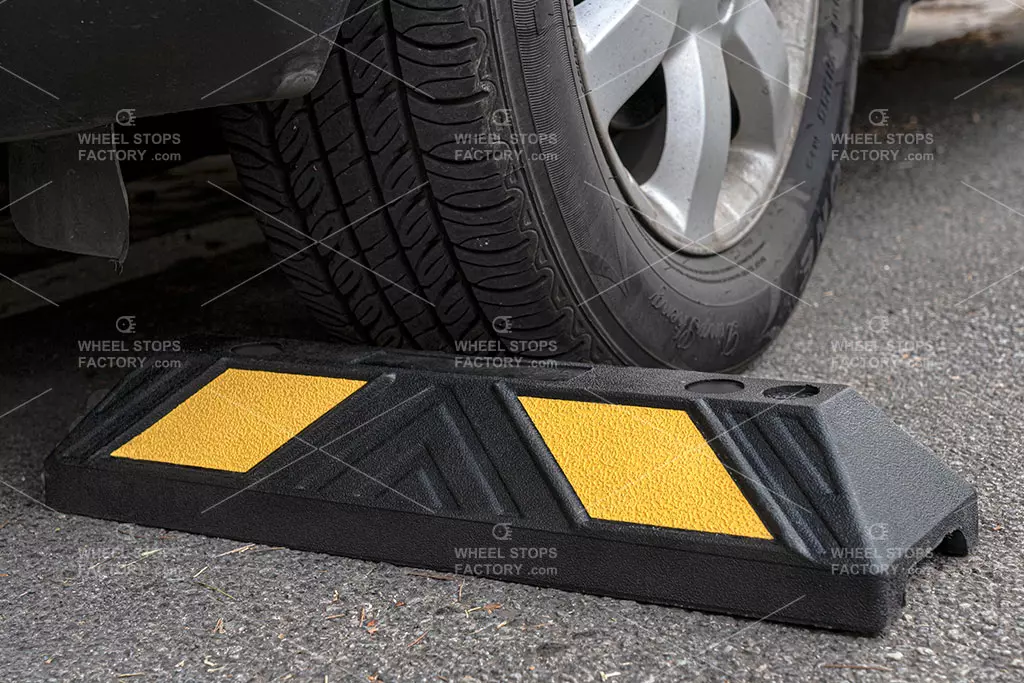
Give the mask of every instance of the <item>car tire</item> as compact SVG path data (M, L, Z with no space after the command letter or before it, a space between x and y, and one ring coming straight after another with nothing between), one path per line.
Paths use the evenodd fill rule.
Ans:
M317 320L337 339L352 343L473 353L505 352L515 355L726 372L744 367L775 339L800 298L823 239L838 176L837 152L851 112L859 52L860 0L822 0L815 11L813 50L807 50L806 101L794 114L795 137L771 197L742 238L711 255L690 254L651 229L642 209L630 201L597 128L584 75L574 5L564 0L384 0L352 0L335 49L314 91L300 99L232 107L223 111L223 130L244 187L276 257Z

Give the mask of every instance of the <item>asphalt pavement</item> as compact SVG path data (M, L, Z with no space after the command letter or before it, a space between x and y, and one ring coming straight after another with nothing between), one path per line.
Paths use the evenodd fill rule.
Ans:
M860 637L477 579L430 578L396 567L64 515L40 504L42 461L93 395L115 383L123 369L98 367L81 342L119 338L118 325L135 324L134 339L172 342L194 332L323 338L277 269L234 288L272 263L245 208L224 203L204 182L211 173L230 188L230 172L207 162L160 181L176 187L173 224L160 224L162 185L133 185L133 202L151 205L152 233L122 272L103 262L40 260L29 273L8 270L27 258L0 258L0 271L18 281L0 283L0 680L85 680L509 681L799 680L1024 681L1024 385L1024 65L985 82L1024 58L1024 48L964 43L865 65L854 130L913 134L909 143L861 146L863 159L847 163L825 249L791 324L750 374L852 384L979 489L982 540L970 558L928 558L911 581L903 615L884 637Z

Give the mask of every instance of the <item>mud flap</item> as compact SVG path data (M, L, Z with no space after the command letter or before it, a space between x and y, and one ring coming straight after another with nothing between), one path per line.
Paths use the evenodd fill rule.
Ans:
M123 261L127 253L129 241L129 210L127 194L115 152L112 126L81 133L111 139L103 159L81 154L84 149L77 133L9 143L9 169L12 218L19 232L30 242L39 246L85 255L105 257Z

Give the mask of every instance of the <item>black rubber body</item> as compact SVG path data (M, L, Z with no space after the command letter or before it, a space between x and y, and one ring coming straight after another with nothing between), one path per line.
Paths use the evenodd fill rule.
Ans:
M317 318L335 337L352 343L459 351L459 342L485 340L513 354L717 371L741 368L773 341L799 299L823 238L837 175L832 136L847 126L859 48L860 0L823 0L819 11L816 50L799 140L778 192L749 236L720 256L690 257L676 253L653 237L625 206L592 124L577 62L570 0L384 0L352 0L334 53L315 90L306 98L231 108L223 113L225 135L251 202L271 217L259 216L274 252Z
M469 367L456 355L277 340L183 340L188 352L150 358L90 411L47 459L44 470L45 502L59 511L157 527L630 599L864 633L882 632L900 612L908 580L931 551L963 556L978 542L976 491L874 406L848 387L743 377L742 382L699 373L567 363ZM611 404L686 411L772 538L758 538L609 519L592 512L521 402L521 396L553 399L578 405ZM345 378L366 383L244 473L111 455L220 377L228 369ZM283 405L228 427L215 415L194 418L195 433L263 431L289 409ZM653 469L637 468L628 483L605 494L630 499L645 481L667 477L666 462ZM599 477L616 460L607 443L595 435L589 442L592 474ZM660 423L636 420L631 435L642 441ZM203 441L208 455L218 457L220 437ZM218 394L228 408L241 406L242 396ZM708 488L699 506L719 495ZM665 507L681 506L681 500L665 499Z

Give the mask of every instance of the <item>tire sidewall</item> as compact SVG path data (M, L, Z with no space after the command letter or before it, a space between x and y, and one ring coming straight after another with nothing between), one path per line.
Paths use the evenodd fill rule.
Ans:
M547 252L567 306L573 307L580 325L596 331L592 357L632 364L724 371L739 368L758 355L777 335L798 302L823 239L838 171L836 134L846 131L854 90L860 38L860 0L821 0L807 96L795 146L775 195L748 236L720 256L688 257L663 244L634 218L610 170L587 107L571 24L571 0L515 0L510 6L497 2L495 10L507 102L525 148L523 168L533 195L523 217L536 222L539 242Z

